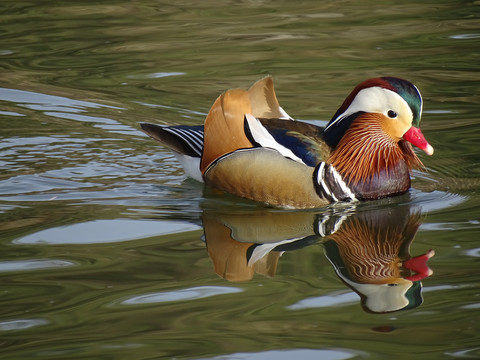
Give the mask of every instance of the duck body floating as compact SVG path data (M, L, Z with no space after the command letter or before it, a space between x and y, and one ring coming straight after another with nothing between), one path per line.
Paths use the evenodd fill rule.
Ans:
M417 88L408 81L393 77L373 78L360 83L345 100L325 128L294 120L281 108L275 95L272 78L268 76L256 82L248 91L237 89L227 91L218 97L207 115L204 126L165 126L147 123L140 124L143 131L173 151L189 176L213 187L241 197L279 207L294 208L315 208L334 202L378 199L405 193L410 187L410 172L412 168L423 166L410 144L417 146L429 155L433 155L433 148L425 139L419 128L422 110L422 98Z

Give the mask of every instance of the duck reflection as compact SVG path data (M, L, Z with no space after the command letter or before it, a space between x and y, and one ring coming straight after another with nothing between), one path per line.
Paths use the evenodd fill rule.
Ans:
M323 243L326 256L342 281L359 295L364 310L377 313L396 311L416 307L422 303L421 288L421 280L433 274L427 265L427 260L434 255L433 249L420 256L410 257L410 246L421 223L421 214L412 210L407 206L398 206L394 208L358 211L354 208L331 207L328 212L279 212L268 210L262 212L221 214L214 212L205 211L203 215L204 230L208 253L214 265L215 273L230 281L246 281L251 279L256 273L271 277L275 275L280 256L286 251L290 251L317 243Z
M390 211L373 211L357 214L346 219L339 230L330 234L324 244L326 256L333 265L338 276L350 287L360 295L362 305L365 310L378 313L387 312L416 307L422 303L421 290L421 280L431 275L432 271L427 265L427 260L434 255L434 251L430 250L425 254L414 257L410 257L410 246L420 225L420 213L409 213L405 207Z

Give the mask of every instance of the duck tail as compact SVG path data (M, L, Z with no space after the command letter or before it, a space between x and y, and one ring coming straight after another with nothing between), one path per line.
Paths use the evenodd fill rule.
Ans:
M201 157L203 145L203 126L186 126L182 125L176 126L168 126L142 122L140 125L143 131L152 138L173 151L180 154L199 158Z

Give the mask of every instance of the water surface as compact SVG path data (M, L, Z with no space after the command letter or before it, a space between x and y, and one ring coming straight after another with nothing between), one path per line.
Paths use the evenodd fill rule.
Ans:
M478 272L480 215L479 95L480 11L478 3L465 1L405 2L316 2L258 1L146 2L102 1L94 3L24 2L1 4L0 87L0 263L0 347L3 359L171 359L318 359L403 358L407 352L412 359L480 358L478 316L480 297ZM288 113L299 119L325 125L354 85L369 77L389 75L407 78L417 85L424 96L423 132L436 151L433 157L420 156L427 170L414 172L411 192L396 198L348 207L329 207L313 211L280 211L220 194L186 178L172 154L139 132L138 121L148 121L163 124L201 124L215 98L227 88L247 87L268 73L274 76L278 98ZM371 245L370 260L349 258L351 238L358 244ZM424 267L418 260L432 248L435 253Z

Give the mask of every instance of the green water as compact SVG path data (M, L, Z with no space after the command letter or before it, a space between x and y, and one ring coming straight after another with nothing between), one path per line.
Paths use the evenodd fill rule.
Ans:
M398 358L431 359L480 357L479 308L480 151L478 118L480 98L480 3L460 1L403 2L343 1L314 2L266 1L86 2L17 1L0 3L0 353L2 359L373 359ZM290 115L324 125L354 85L370 77L387 75L407 78L417 85L424 96L423 132L436 151L432 158L419 153L427 171L415 171L412 190L402 197L345 208L332 207L312 212L281 212L213 192L186 178L174 156L139 132L139 120L167 124L201 124L212 102L225 88L246 87L268 73L274 76L278 99ZM336 236L348 235L345 228L370 221L367 234L410 245L402 257L418 257L432 248L436 253L428 262L433 274L415 282L416 292L424 298L405 310L382 313L372 312L363 290L342 277L336 243L315 235L315 229L326 217L344 220ZM232 264L254 248L259 251L275 241L295 238L300 241L272 250L264 267L234 269Z

